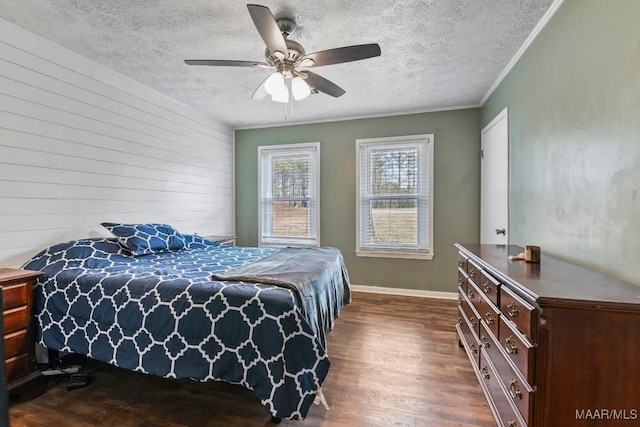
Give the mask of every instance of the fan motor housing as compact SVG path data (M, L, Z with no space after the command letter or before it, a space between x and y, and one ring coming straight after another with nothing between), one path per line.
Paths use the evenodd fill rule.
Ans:
M305 54L304 48L296 41L285 38L286 43L288 51L284 53L285 55L284 60L285 62L294 63L298 62ZM265 57L267 61L271 65L276 65L281 61L273 55L271 53L268 48L265 51Z

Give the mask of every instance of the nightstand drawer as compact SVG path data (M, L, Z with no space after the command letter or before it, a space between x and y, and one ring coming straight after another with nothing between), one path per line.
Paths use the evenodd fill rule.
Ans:
M21 306L27 305L29 288L28 284L26 283L21 283L4 286L4 310L5 310Z
M13 357L17 356L21 354L28 353L28 330L22 330L5 336L5 359L9 359Z
M29 324L29 312L27 306L23 306L21 307L15 308L8 310L4 312L4 321L5 335L7 335L27 328Z
M4 352L4 360L0 359L0 363L4 363L6 371L6 384L8 395L13 397L18 396L22 401L30 399L46 391L46 380L37 368L35 353L34 327L32 306L34 286L38 277L42 275L43 272L11 268L0 268L0 285L3 291L3 303L0 303L2 309L4 329L4 336L0 338L5 347Z
M11 382L21 378L30 373L30 363L28 354L24 354L19 356L11 358L6 360L5 364L7 383L11 383Z

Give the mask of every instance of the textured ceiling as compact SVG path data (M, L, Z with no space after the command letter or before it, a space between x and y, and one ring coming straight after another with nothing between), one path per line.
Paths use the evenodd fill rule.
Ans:
M309 2L274 0L259 2L269 7L276 17L286 16L294 19L299 26L290 37L303 45L307 53L355 44L380 43L382 56L361 61L316 68L312 70L347 90L340 99L319 93L294 104L293 116L285 116L284 105L267 100L253 101L250 96L270 71L256 68L202 67L184 65L183 59L225 59L263 61L265 46L253 24L245 2L211 0L1 0L0 17L144 84L236 128L423 111L479 104L551 4L552 0L329 0Z

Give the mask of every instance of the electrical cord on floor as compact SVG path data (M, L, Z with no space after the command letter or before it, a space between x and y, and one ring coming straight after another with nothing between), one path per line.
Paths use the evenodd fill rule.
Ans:
M52 378L55 384L66 382L67 391L88 386L90 382L90 375L105 369L111 365L106 364L85 373L81 372L82 366L80 365L66 365L61 358L56 358L50 366L51 367L42 371L42 374Z

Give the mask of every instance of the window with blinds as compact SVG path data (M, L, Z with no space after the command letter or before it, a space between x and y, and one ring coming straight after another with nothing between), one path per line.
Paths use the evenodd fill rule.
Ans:
M320 143L315 143L297 144L259 147L259 185L260 191L259 214L259 246L319 246L319 173Z
M364 256L395 257L429 259L433 258L432 224L433 200L432 196L433 158L433 134L397 137L365 139L356 140L358 176L357 255Z

